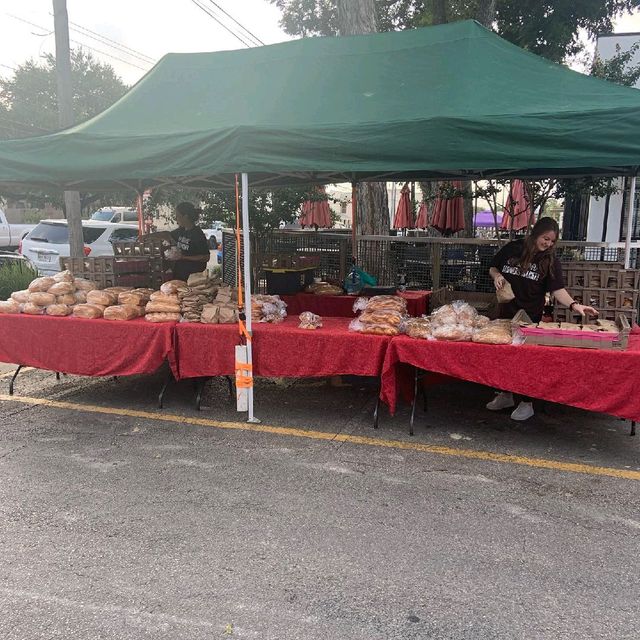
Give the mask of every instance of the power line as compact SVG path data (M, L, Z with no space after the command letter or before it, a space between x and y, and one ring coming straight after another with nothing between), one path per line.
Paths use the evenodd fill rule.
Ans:
M229 18L252 38L256 43L260 45L266 44L256 36L239 22L222 7L218 3L213 0L209 0L210 4L214 5L217 8L225 15Z
M250 47L255 43L249 43L245 40L238 34L226 25L213 13L208 8L201 4L200 4L199 0L191 0L191 2L213 19L228 32L232 35L238 40L246 47Z

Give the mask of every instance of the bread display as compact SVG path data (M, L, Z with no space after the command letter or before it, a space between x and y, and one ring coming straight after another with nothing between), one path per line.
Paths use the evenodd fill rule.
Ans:
M98 284L94 281L82 278L75 278L74 281L77 290L87 292L98 289Z
M438 340L461 341L471 341L474 331L472 326L461 324L441 324L432 327L432 337Z
M53 276L53 280L57 283L67 282L68 283L74 283L75 280L73 274L69 270L65 270L58 273Z
M172 303L161 301L151 301L147 303L145 309L146 313L175 313L180 314L181 308L179 303Z
M43 315L45 312L45 307L36 304L32 302L26 302L22 307L22 313L30 315Z

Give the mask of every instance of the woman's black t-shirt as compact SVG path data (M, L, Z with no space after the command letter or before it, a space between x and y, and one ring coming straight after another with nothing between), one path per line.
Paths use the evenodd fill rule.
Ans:
M524 248L524 240L516 240L505 245L493 258L491 266L496 268L510 284L515 295L514 300L501 306L501 315L512 318L519 309L524 309L533 321L539 321L542 316L546 293L561 289L565 287L560 260L554 258L552 273L548 273L543 277L540 272L538 262L535 257L526 273L522 273L518 263Z
M184 256L209 255L209 245L203 231L198 226L188 230L180 227L170 232L176 242L176 246ZM173 272L174 278L186 281L189 275L201 272L206 269L207 261L195 261L179 260L174 263Z

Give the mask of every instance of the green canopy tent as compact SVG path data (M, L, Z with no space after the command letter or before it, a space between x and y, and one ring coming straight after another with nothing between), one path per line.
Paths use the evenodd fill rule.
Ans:
M312 38L240 51L167 55L115 105L89 121L49 136L0 142L0 184L90 190L129 187L138 191L164 184L179 184L196 188L233 186L235 173L243 173L243 194L248 187L248 174L255 185L374 180L601 175L635 175L640 164L640 92L582 75L519 49L477 23L468 21L415 30L339 38ZM247 198L243 198L243 224L248 234ZM248 266L248 245L245 241L245 270Z

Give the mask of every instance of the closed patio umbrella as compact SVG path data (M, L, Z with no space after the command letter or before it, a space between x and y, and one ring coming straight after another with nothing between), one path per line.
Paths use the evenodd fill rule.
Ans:
M417 217L415 227L419 229L426 229L429 225L429 221L428 210L426 202L422 201L419 208Z
M405 183L402 189L400 198L393 221L393 228L402 229L414 228L415 224L413 217L413 211L408 183Z
M464 199L461 195L451 198L439 197L435 200L431 223L431 226L437 230L443 235L447 236L462 230L465 228L464 219ZM452 185L455 190L462 190L462 182L453 180Z
M302 212L298 223L304 228L305 226L319 228L319 227L328 228L332 227L331 214L326 192L323 186L318 186L316 189L318 195L318 199L311 199L304 202L302 206Z
M525 184L522 180L513 180L510 184L510 192L504 209L501 228L508 230L519 230L524 229L534 222L534 216L530 205L529 198Z

